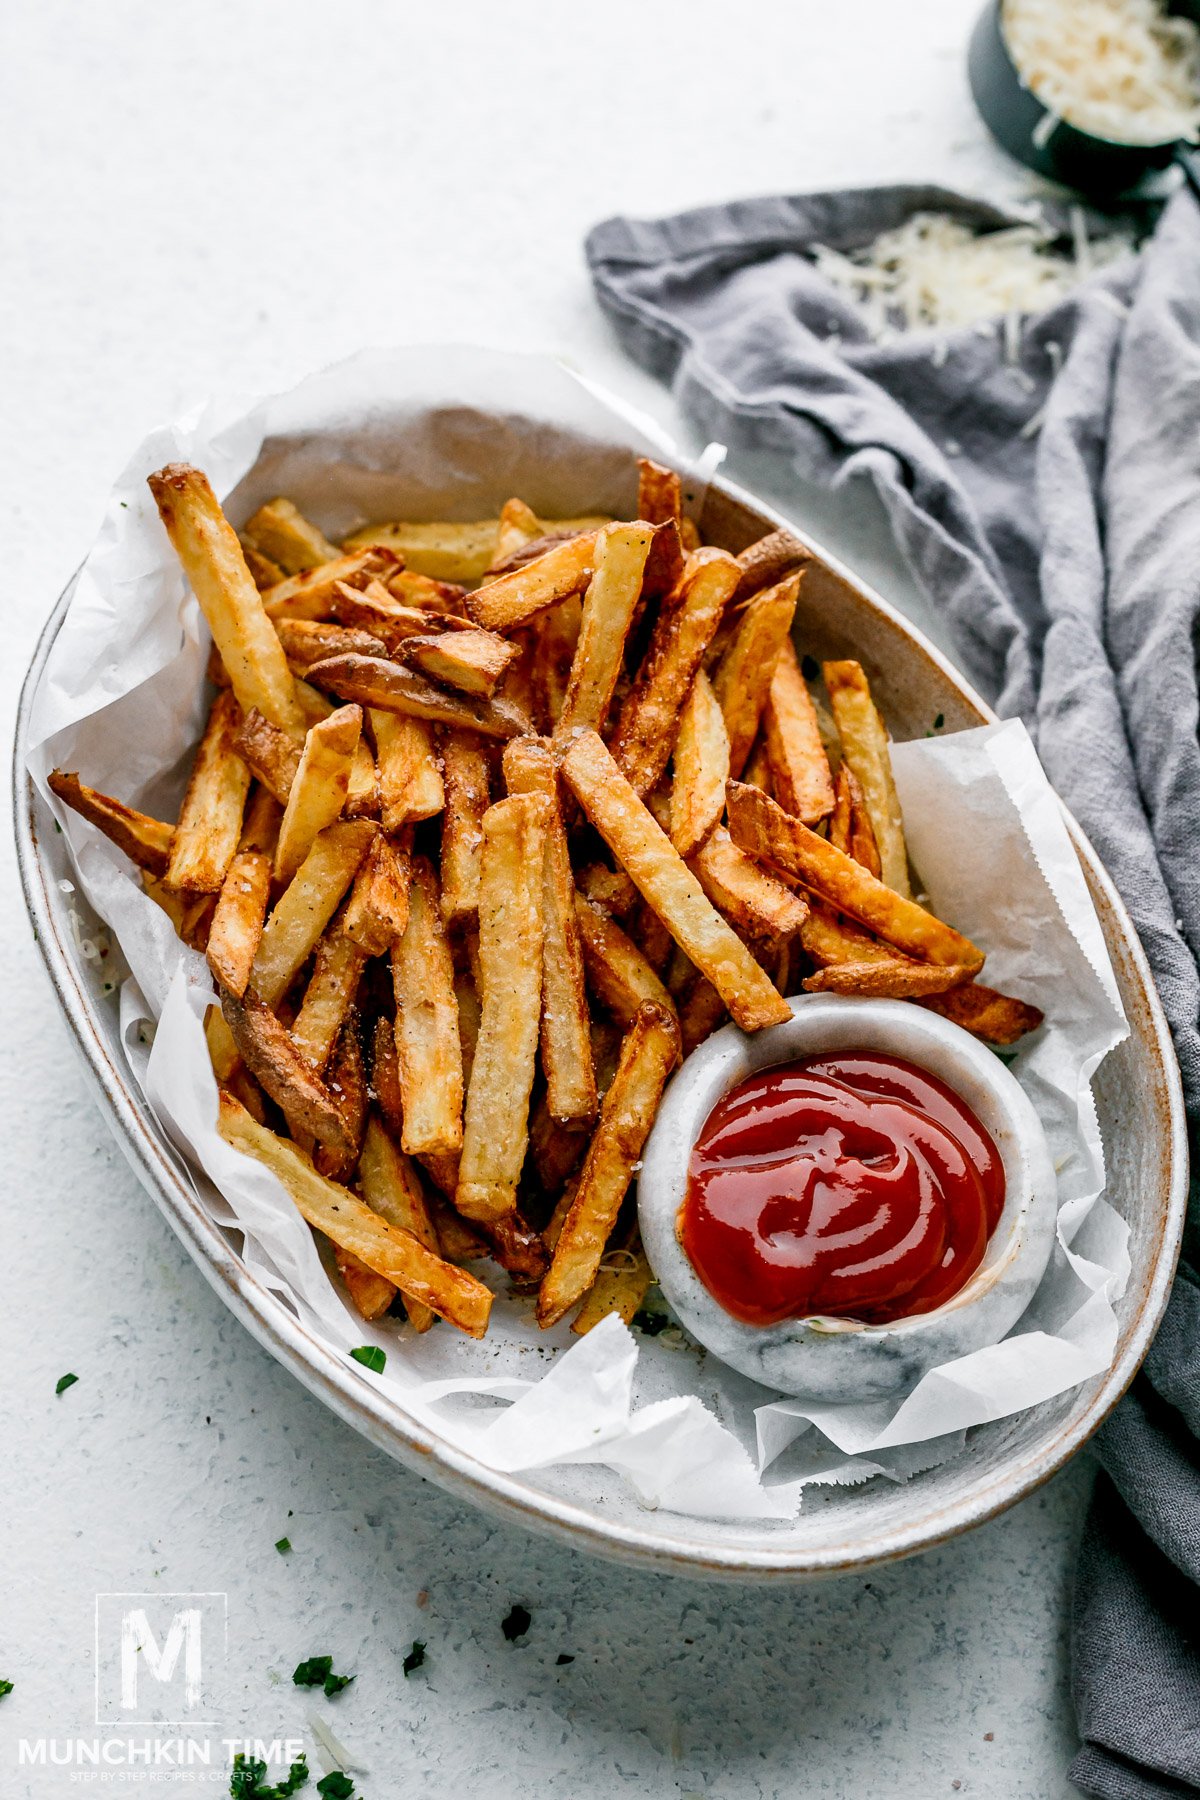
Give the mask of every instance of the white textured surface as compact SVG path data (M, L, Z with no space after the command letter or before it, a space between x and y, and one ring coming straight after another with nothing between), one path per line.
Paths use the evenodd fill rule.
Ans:
M1090 1474L1080 1461L1017 1511L945 1551L874 1576L805 1590L719 1589L614 1570L491 1524L373 1453L278 1369L224 1313L129 1173L92 1106L20 915L6 837L5 1138L0 1316L4 1553L0 1566L0 1674L18 1685L0 1705L0 1796L68 1794L68 1772L18 1772L16 1740L92 1730L92 1598L98 1589L228 1590L231 1653L222 1728L265 1737L303 1728L305 1700L287 1678L300 1656L327 1649L360 1680L322 1710L364 1763L367 1800L404 1795L645 1795L920 1797L958 1791L997 1800L1059 1800L1074 1739L1065 1676L1066 1585ZM622 361L590 299L578 247L588 224L614 210L656 211L738 194L879 179L934 177L1001 194L1018 184L973 121L961 64L975 0L753 6L612 4L584 12L523 0L415 9L372 0L169 7L131 0L86 8L45 0L6 9L0 45L0 113L6 133L0 340L5 346L3 681L8 713L39 623L89 541L110 479L146 428L213 387L275 387L364 343L454 337L562 351L668 420L666 397ZM797 494L780 470L745 459L733 472L795 513L901 603L912 603L875 514L857 494L836 502ZM499 1624L514 1599L534 1613L527 1644L508 1646ZM415 1636L429 1643L427 1668L405 1682L399 1660ZM53 1381L70 1368L80 1384L56 1400Z

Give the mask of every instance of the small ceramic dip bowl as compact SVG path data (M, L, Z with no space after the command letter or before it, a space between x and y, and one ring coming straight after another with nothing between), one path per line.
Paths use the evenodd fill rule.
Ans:
M667 1090L645 1149L638 1190L641 1238L664 1295L687 1330L721 1361L773 1389L822 1401L880 1400L901 1394L932 1368L1002 1339L1025 1311L1043 1275L1053 1246L1057 1208L1056 1176L1042 1126L1027 1095L999 1057L956 1025L908 1002L811 995L791 999L792 1020L751 1036L731 1025L715 1034L687 1058ZM741 1321L726 1311L702 1283L680 1245L676 1223L685 1199L692 1149L713 1107L732 1088L756 1071L807 1056L864 1049L904 1059L938 1077L962 1098L994 1140L1004 1167L1006 1201L981 1263L960 1291L938 1309L877 1326L845 1318L810 1316L762 1326Z

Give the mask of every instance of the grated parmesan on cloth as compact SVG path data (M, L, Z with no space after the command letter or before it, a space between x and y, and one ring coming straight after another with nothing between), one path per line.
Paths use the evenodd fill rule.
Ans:
M1200 31L1190 19L1168 15L1160 0L1004 0L1001 19L1008 48L1025 84L1055 117L1073 125L1098 137L1129 144L1163 143L1200 136Z

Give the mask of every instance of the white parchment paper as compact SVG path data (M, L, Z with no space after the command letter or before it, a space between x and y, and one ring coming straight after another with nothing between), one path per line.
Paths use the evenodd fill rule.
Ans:
M78 816L56 807L86 898L112 930L129 971L119 996L121 1030L135 1080L219 1223L242 1233L246 1267L346 1359L356 1378L379 1384L409 1412L494 1469L513 1473L567 1463L603 1463L622 1474L644 1503L710 1518L784 1520L794 1517L804 1483L906 1478L961 1449L966 1429L1059 1394L1106 1368L1116 1345L1115 1301L1128 1273L1124 1224L1102 1198L1104 1159L1089 1081L1100 1060L1127 1032L1103 938L1057 805L1022 727L1012 723L896 747L896 774L914 858L936 908L988 950L987 979L1047 1007L1047 1024L1022 1047L1013 1065L1045 1122L1060 1178L1056 1255L1031 1307L1008 1340L931 1372L900 1405L814 1406L776 1398L695 1350L634 1335L612 1317L580 1341L565 1326L539 1333L527 1303L499 1294L487 1340L477 1344L442 1326L420 1338L398 1323L365 1324L345 1299L302 1219L272 1174L216 1136L216 1093L201 1027L213 991L202 957L183 947L122 856ZM207 630L185 585L145 487L145 475L171 459L203 466L236 524L275 494L287 493L334 538L375 519L493 515L513 492L547 516L602 510L629 516L637 489L630 450L686 465L656 426L554 361L472 349L365 353L267 401L209 404L144 442L115 487L98 540L79 576L34 705L29 768L41 786L56 763L149 812L172 818L203 717ZM348 1358L350 1349L370 1341L387 1349L387 1368L376 1376ZM697 506L721 453L712 450L691 469L691 504Z

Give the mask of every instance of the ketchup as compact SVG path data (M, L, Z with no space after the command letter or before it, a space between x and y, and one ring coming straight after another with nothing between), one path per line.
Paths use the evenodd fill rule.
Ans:
M709 1115L694 1148L677 1230L684 1250L704 1286L730 1314L750 1324L767 1325L816 1313L878 1324L933 1310L956 1294L979 1265L1004 1204L1004 1171L995 1143L963 1101L944 1082L908 1062L869 1050L810 1057L755 1073L726 1094Z

